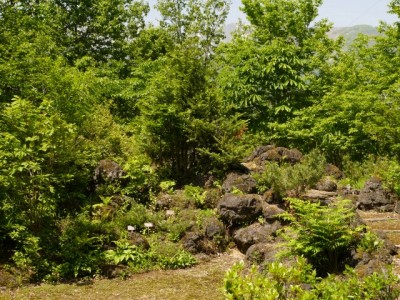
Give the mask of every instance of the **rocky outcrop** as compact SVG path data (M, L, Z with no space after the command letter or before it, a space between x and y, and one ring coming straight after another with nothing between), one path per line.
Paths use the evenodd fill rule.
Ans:
M266 161L271 161L280 163L285 162L293 164L300 162L303 156L299 150L295 149L290 149L283 147L276 147L272 145L264 145L266 146L261 146L254 150L252 154L241 164L252 172L263 172Z
M218 210L220 217L224 222L230 226L242 224L242 223L255 221L262 213L262 207L261 196L255 194L241 195L230 194L226 194L218 204Z
M228 174L222 185L222 188L225 193L230 193L234 191L236 189L244 193L249 194L254 193L257 191L256 187L257 183L255 179L250 175L234 173L233 172Z
M384 188L381 180L377 177L373 177L366 182L358 197L357 209L365 210L369 210L374 209L380 211L397 211L398 213L399 208L395 207L398 201L398 197L390 191Z
M240 229L236 231L233 237L234 241L238 248L242 253L246 253L249 247L255 244L268 242L272 241L277 230L283 226L277 221L272 224L265 224L255 223L249 226Z

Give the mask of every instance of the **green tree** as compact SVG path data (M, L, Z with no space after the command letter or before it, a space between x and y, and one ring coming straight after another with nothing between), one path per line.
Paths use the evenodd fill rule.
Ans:
M216 87L215 81L217 70L213 62L214 50L222 38L222 28L228 9L227 1L168 1L159 1L158 6L163 18L161 25L174 44L167 52L151 64L154 68L151 76L147 78L145 85L145 92L141 92L141 97L138 103L140 114L138 120L141 125L141 134L144 138L146 150L158 165L163 166L168 175L173 177L181 183L187 181L197 173L203 173L212 168L212 163L204 163L204 153L222 153L224 135L233 137L245 124L235 123L235 118L230 122L225 117L220 94Z
M233 41L222 46L219 52L222 63L222 68L219 78L219 83L224 91L225 101L232 104L250 120L250 128L256 131L263 131L271 134L273 122L282 123L291 118L294 112L310 105L323 94L326 82L322 79L328 68L327 62L332 58L333 52L337 47L336 43L329 39L326 34L331 27L326 20L312 23L317 16L318 7L323 2L319 0L303 0L299 1L289 0L282 1L270 0L257 1L253 0L244 0L243 5L243 10L250 22L250 26L242 28L234 37Z

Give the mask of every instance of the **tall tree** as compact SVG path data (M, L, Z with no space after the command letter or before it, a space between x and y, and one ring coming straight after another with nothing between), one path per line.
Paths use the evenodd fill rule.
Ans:
M243 10L250 22L250 26L246 26L234 36L233 41L220 49L220 56L223 66L219 78L221 86L225 91L226 101L231 103L250 120L250 128L257 131L265 131L271 134L271 126L274 122L283 123L291 117L295 111L308 106L324 92L324 81L316 84L328 69L327 63L331 58L335 49L335 43L329 39L326 34L331 27L326 20L313 23L323 0L243 0Z
M155 63L158 66L146 83L146 90L139 102L141 117L142 130L141 135L145 137L146 149L157 163L168 171L167 173L181 183L189 180L195 175L211 169L213 165L209 159L205 164L203 153L222 153L215 133L222 130L225 134L233 136L237 125L228 126L221 118L224 111L220 95L216 89L215 79L217 72L213 63L214 50L223 36L222 29L228 10L228 2L224 0L217 1L179 0L160 0L157 6L162 16L161 27L171 39L173 44L164 56L159 57ZM226 128L218 128L217 123L226 127L230 127L230 133L223 130Z

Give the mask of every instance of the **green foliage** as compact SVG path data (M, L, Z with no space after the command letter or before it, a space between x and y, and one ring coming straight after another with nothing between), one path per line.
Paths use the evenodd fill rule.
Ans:
M143 264L143 261L149 259L149 255L145 251L134 245L130 245L128 241L123 240L119 240L114 242L116 249L110 249L105 252L105 259L117 265L120 264L132 264L136 266L139 266Z
M165 242L159 243L154 244L152 248L153 254L158 266L162 269L173 269L186 268L191 266L195 264L196 260L191 254L184 250L178 245L170 242Z
M384 246L384 241L380 238L379 238L377 234L369 230L365 233L364 233L358 245L358 249L364 252L371 253L378 251L380 249Z
M206 191L202 188L198 186L186 185L184 189L184 193L187 198L188 196L189 201L193 201L196 207L198 208L202 208L204 207L207 194L207 191Z
M284 196L286 192L293 191L298 195L300 195L307 188L318 182L324 173L326 161L322 155L318 150L314 150L303 157L301 162L293 165L291 164L279 164L275 162L266 162L264 172L257 180L258 188L260 192L264 192L270 189L277 195Z
M260 272L253 266L248 272L244 272L244 268L243 264L235 264L227 273L224 280L224 291L226 299L238 299L245 300L258 299L262 300L283 299L325 300L344 299L390 299L394 300L399 296L400 292L397 286L399 280L390 270L386 270L380 274L376 273L360 279L352 269L347 269L343 276L330 275L326 278L322 279L316 277L316 273L309 264L306 263L305 259L298 257L292 265L287 265L277 262L268 265L264 272Z
M327 206L322 206L318 203L314 203L294 198L288 198L287 200L293 213L286 213L281 216L292 223L285 234L291 253L304 256L317 271L319 275L325 276L329 273L337 273L343 270L344 266L343 262L349 256L351 249L354 249L359 241L359 233L362 228L354 228L352 224L355 214L350 202L345 200L335 202Z

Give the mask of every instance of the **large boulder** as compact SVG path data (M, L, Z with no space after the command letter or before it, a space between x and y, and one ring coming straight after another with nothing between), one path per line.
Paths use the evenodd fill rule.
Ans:
M360 192L358 199L357 207L362 210L369 210L374 209L380 211L395 211L398 198L395 194L388 190L384 188L382 181L378 177L373 177L365 183L364 188Z
M233 237L234 241L238 248L242 253L246 253L249 247L255 244L268 242L272 241L277 230L281 228L281 224L277 221L272 224L265 224L255 223L249 226L240 229L236 231Z
M236 189L244 193L254 193L257 191L256 187L257 183L256 181L251 175L241 174L235 173L233 172L228 174L225 180L222 185L222 188L225 193L230 193L232 192Z
M251 222L256 220L262 213L262 207L261 196L254 194L242 195L230 194L226 194L220 201L218 205L218 210L221 218L224 222L230 226L237 225L246 222Z

